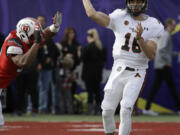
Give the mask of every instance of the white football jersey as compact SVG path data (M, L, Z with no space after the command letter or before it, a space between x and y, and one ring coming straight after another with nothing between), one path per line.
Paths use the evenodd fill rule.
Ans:
M149 60L141 50L135 39L136 34L135 30L139 22L140 22L144 30L142 34L142 36L144 39L144 41L151 40L157 43L157 39L161 36L164 30L164 28L162 24L156 19L152 17L147 16L147 19L146 19L142 21L134 20L126 10L117 9L109 15L110 19L110 23L107 27L114 31L115 37L115 41L113 47L113 54L114 60L118 60L119 61L127 66L133 67L136 68L144 69L148 68L148 62Z

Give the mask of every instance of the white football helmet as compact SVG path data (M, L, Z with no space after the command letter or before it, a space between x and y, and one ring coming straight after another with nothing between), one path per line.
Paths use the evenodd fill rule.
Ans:
M29 44L33 44L34 36L33 36L35 28L41 30L42 32L42 28L38 20L34 19L36 18L26 17L28 18L24 18L19 21L16 26L16 34L24 43Z

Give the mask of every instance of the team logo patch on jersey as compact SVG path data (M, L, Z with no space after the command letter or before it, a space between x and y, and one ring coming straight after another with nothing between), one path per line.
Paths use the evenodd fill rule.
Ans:
M137 77L141 78L140 74L138 73L136 73L135 77Z
M126 20L124 23L125 25L129 25L129 21Z
M135 29L137 28L130 27L129 28L132 32L136 32ZM150 29L148 27L144 27L143 30L148 31Z

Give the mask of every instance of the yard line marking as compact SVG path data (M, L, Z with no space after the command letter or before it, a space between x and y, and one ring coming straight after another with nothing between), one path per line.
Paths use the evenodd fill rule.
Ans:
M14 129L18 129L25 128L29 128L29 126L22 126L18 125L20 126L16 125L18 126L2 126L4 127L0 128L0 131L6 131Z
M104 132L104 129L102 128L96 129L98 128L92 128L90 129L67 129L67 131L80 132ZM134 128L136 129L132 129L132 131L137 132L144 132L144 131L148 132L152 132L154 130L150 129L140 129ZM116 133L117 132L120 130L116 129Z
M75 128L82 127L93 127L91 128L96 127L103 127L103 125L101 124L82 124L84 125L80 124L75 124L77 125L68 125L68 127L77 127Z

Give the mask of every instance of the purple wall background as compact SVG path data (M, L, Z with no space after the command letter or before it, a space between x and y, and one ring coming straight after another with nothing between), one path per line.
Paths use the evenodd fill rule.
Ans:
M79 41L83 46L86 42L86 33L87 29L92 28L97 28L100 34L100 37L102 41L104 46L107 48L108 58L107 62L105 66L107 69L111 69L112 63L112 47L114 40L114 35L110 30L100 27L93 22L86 16L85 11L82 4L82 0L0 0L0 32L6 35L12 30L15 29L18 20L24 17L36 17L39 15L45 15L47 18L47 25L50 25L52 20L51 19L57 10L63 13L63 21L60 32L54 39L56 41L60 41L63 32L66 26L70 26L74 27L77 32ZM163 22L166 18L171 17L175 19L179 22L180 18L180 0L149 0L149 9L148 14L157 18ZM97 10L102 11L108 14L117 8L124 8L125 0L91 0L93 4ZM177 110L165 84L163 84L156 97L154 101L157 103L170 109ZM180 65L175 57L173 61L173 72L175 83L180 96ZM146 98L151 87L153 78L154 77L153 73L152 62L151 62L145 89L143 92L142 97ZM180 34L179 32L173 36L174 42L174 48L176 51L180 51Z

